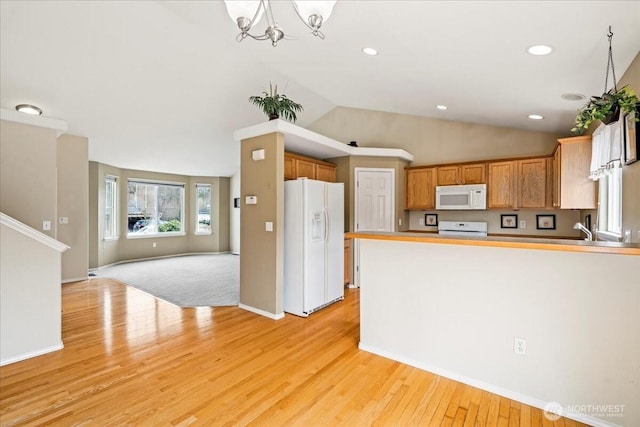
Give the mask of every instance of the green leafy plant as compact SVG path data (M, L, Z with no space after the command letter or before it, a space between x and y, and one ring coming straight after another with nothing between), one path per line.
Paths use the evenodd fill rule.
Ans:
M273 86L270 82L270 92L263 92L263 96L252 96L249 98L249 102L258 107L269 117L269 120L273 120L281 117L286 120L294 122L297 120L296 113L303 111L303 107L299 104L290 99L285 94L278 94L277 89L277 85Z
M181 223L178 219L174 219L161 224L158 226L159 232L164 232L181 231Z
M634 112L639 99L630 87L626 86L616 92L605 93L601 96L592 96L589 103L579 110L575 120L575 124L571 131L576 134L581 135L587 130L591 123L597 120L601 121L607 124L616 120L620 113L627 114Z

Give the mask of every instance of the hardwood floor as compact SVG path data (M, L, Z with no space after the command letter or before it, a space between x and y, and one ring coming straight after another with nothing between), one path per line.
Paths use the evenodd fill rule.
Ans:
M0 422L2 426L25 425L230 425L290 425L313 426L333 425L509 426L575 426L580 424L567 419L547 421L541 410L359 350L359 291L346 289L345 300L320 311L305 319L290 315L279 321L274 321L234 307L182 309L109 279L93 279L63 286L63 350L0 368Z

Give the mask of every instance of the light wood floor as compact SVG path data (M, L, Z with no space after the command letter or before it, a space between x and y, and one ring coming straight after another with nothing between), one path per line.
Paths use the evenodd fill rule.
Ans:
M119 425L185 426L191 424L210 425L321 426L325 425L438 426L574 426L579 424L566 419L549 422L540 410L359 350L359 291L347 289L345 300L303 319L288 314L283 320L275 321L232 307L182 309L109 279L93 279L63 286L63 350L0 368L0 422L1 426L24 425Z

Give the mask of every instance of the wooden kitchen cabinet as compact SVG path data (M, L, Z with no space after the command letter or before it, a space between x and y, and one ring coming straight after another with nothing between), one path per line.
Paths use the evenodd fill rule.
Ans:
M305 177L311 179L332 182L336 182L336 166L330 163L315 159L291 153L285 152L284 159L284 180L290 180Z
M479 184L486 183L486 163L475 163L474 164L448 165L437 167L437 185Z
M514 207L521 208L544 208L548 207L547 198L547 158L530 158L532 159L521 160L517 161L517 197Z
M316 163L316 179L322 181L332 182L336 182L336 166Z
M345 237L344 242L344 284L348 286L351 282L351 239L346 239Z
M591 135L559 139L553 158L553 207L564 209L595 209L597 201L596 194L596 183L589 179L589 173L591 158Z
M506 209L512 209L516 207L515 199L516 199L515 187L516 169L516 161L504 161L502 162L494 162L488 163L487 207L489 209L495 208Z
M405 169L405 207L409 210L433 209L435 206L435 187L437 180L437 175L436 168L418 168L414 169Z

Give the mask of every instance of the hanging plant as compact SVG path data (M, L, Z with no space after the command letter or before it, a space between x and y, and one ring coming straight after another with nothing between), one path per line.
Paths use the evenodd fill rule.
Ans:
M296 113L303 111L303 107L299 104L288 98L286 95L277 93L277 85L273 86L270 82L270 90L268 94L265 90L262 96L252 96L249 98L249 102L258 107L268 116L270 121L281 117L284 119L295 123L297 119Z
M571 131L576 134L581 135L588 129L591 123L598 120L606 124L617 121L620 117L620 113L627 114L633 113L639 100L632 89L627 86L618 91L613 60L612 49L612 40L613 34L609 25L608 39L609 43L607 67L606 69L604 90L602 96L592 96L588 104L579 110L575 120L575 124ZM613 88L607 92L609 69L613 78Z
M595 96L591 97L589 103L579 110L575 120L575 124L571 131L576 134L581 135L588 129L591 123L598 120L606 124L614 122L619 119L620 113L625 114L634 113L636 104L640 102L633 90L630 87L626 86L616 92L605 93L601 96Z

